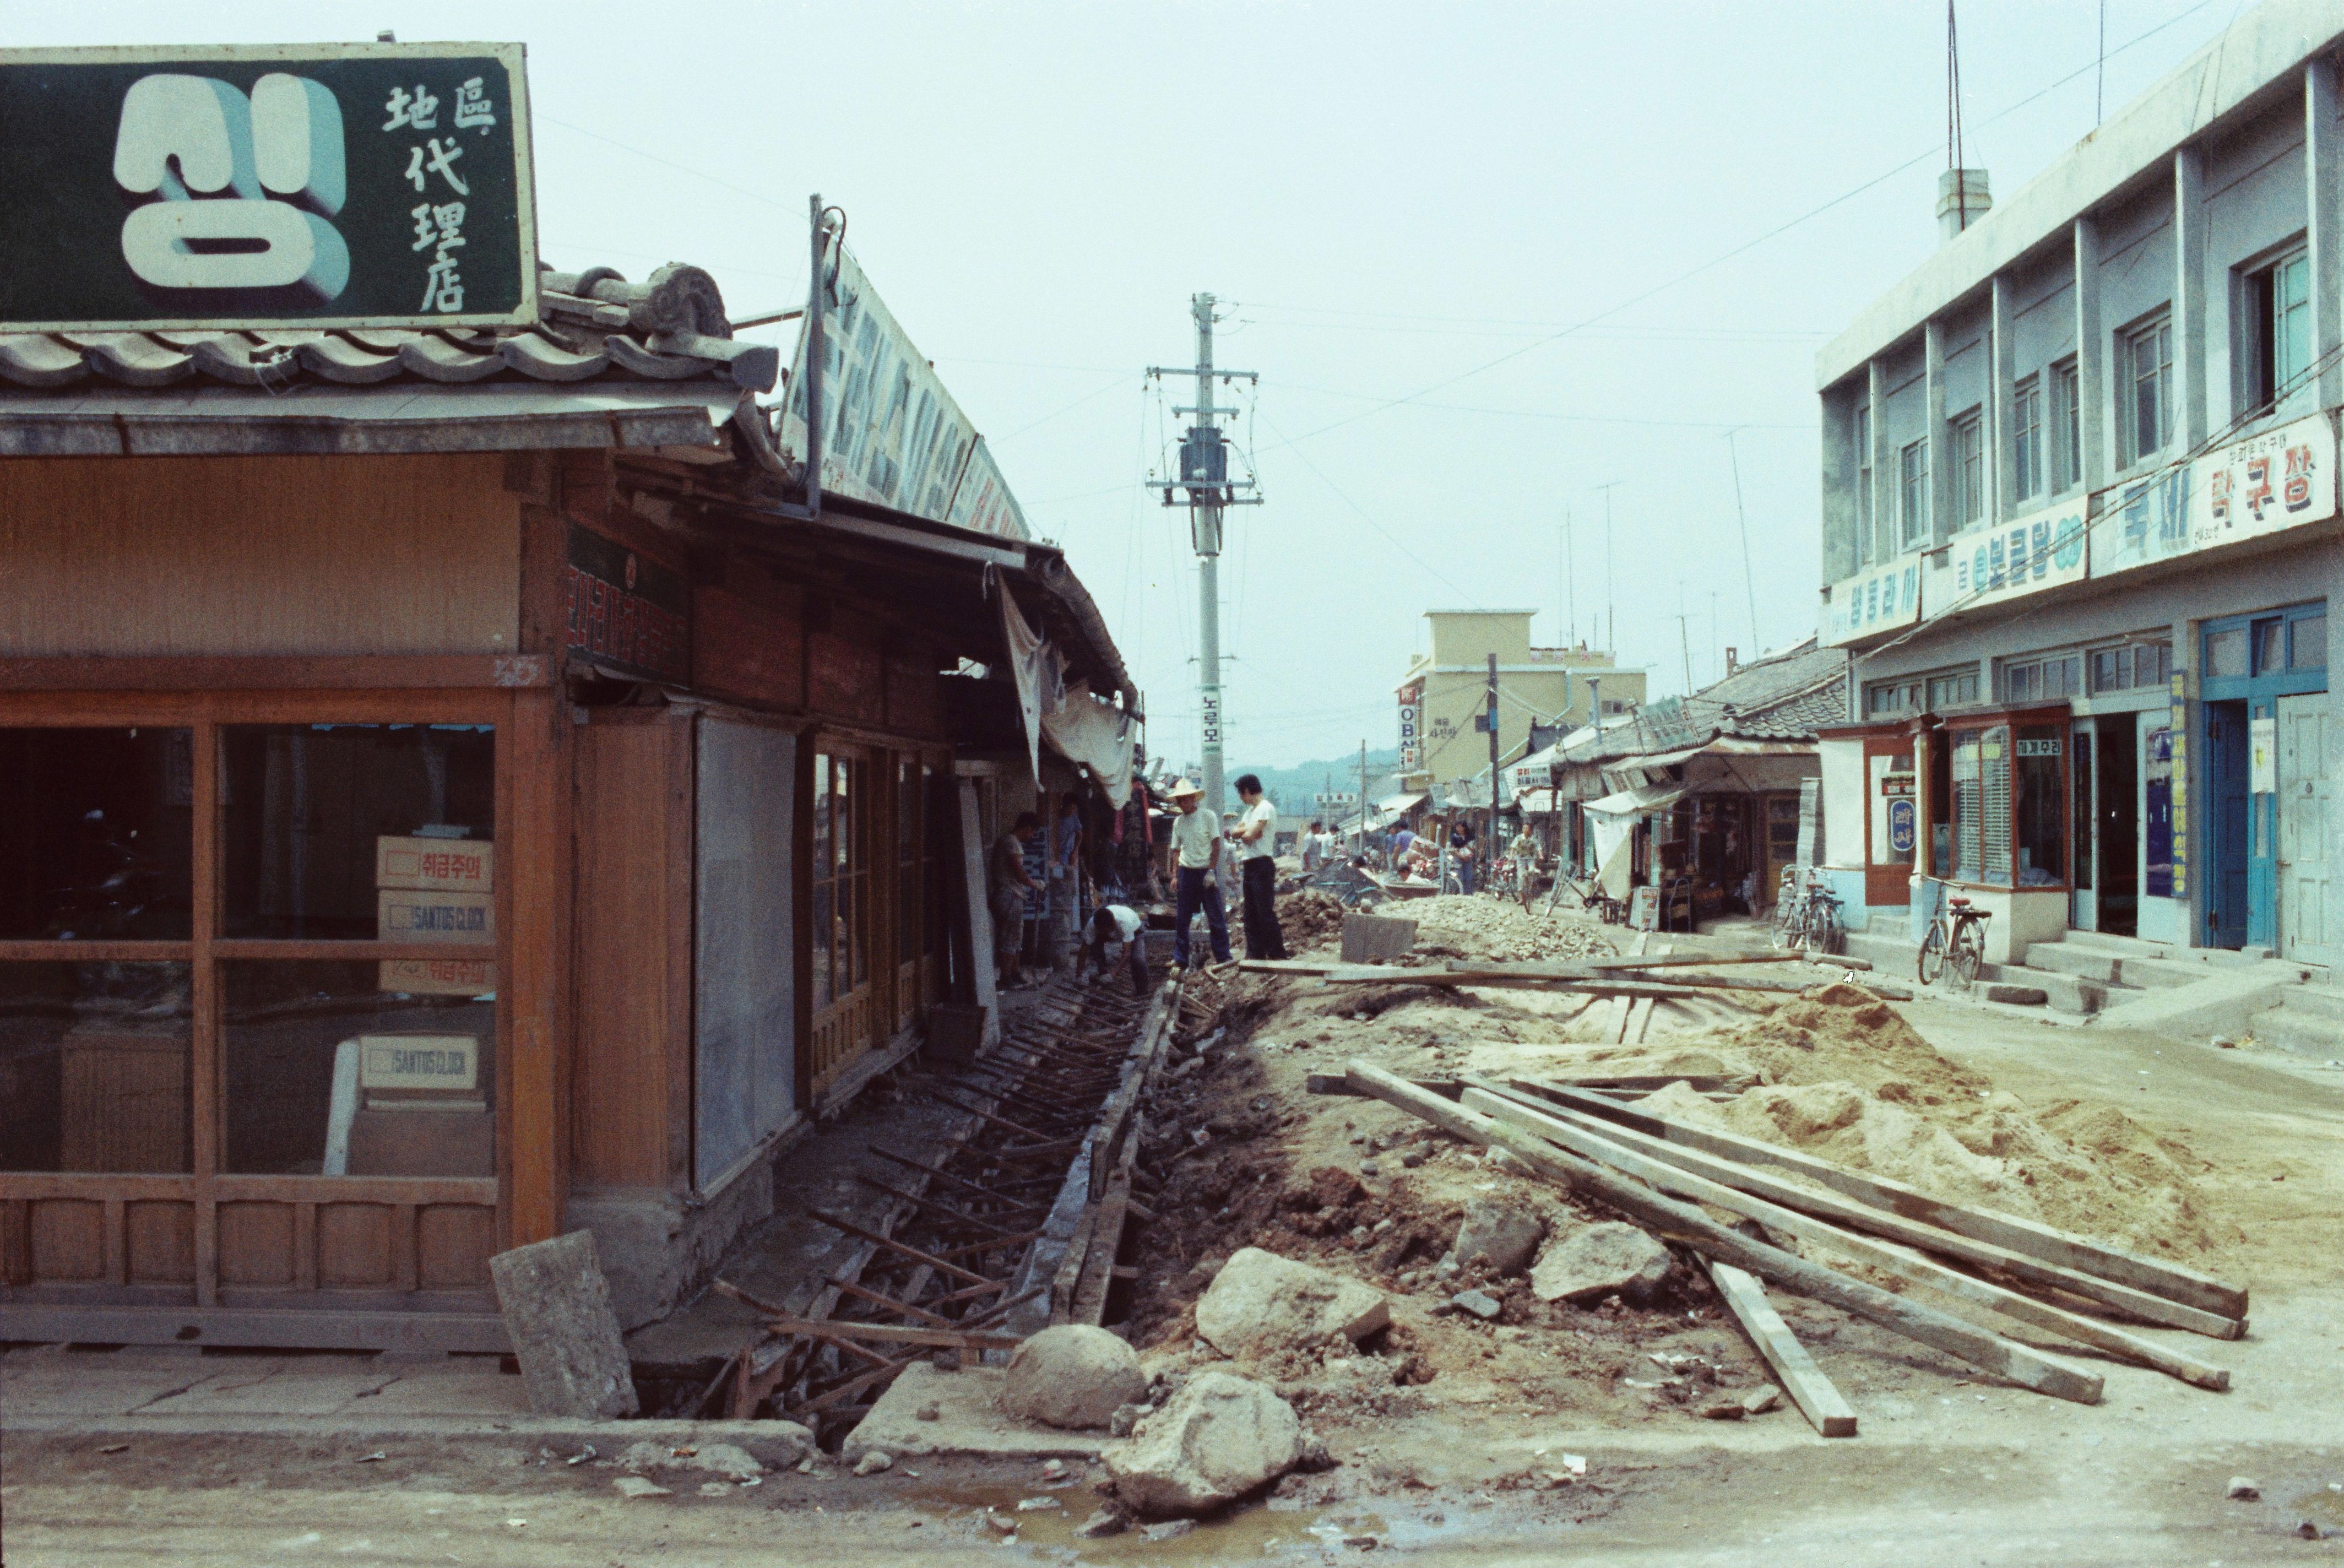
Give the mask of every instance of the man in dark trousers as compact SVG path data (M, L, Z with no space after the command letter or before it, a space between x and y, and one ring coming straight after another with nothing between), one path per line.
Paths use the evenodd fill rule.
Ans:
M1235 787L1246 809L1234 833L1240 862L1243 915L1248 956L1257 959L1283 959L1287 956L1276 907L1275 833L1278 809L1264 793L1258 776L1248 773L1235 780Z
M1177 810L1171 835L1176 864L1176 967L1185 971L1190 965L1190 925L1200 909L1206 916L1214 963L1228 963L1230 958L1225 908L1214 874L1223 845L1213 814L1199 809L1203 790L1184 779L1169 789L1166 797Z

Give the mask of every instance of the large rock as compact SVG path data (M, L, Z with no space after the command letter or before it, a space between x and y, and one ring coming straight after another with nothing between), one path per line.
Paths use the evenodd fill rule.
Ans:
M580 1229L561 1237L510 1249L489 1259L491 1280L533 1414L606 1421L638 1414L639 1403L611 1293L599 1264L592 1233Z
M1519 1200L1492 1197L1479 1197L1467 1203L1452 1253L1460 1264L1470 1264L1477 1255L1486 1255L1497 1274L1511 1275L1528 1265L1545 1234L1546 1221L1535 1209Z
M1219 1508L1278 1479L1303 1458L1306 1445L1299 1420L1286 1401L1260 1383L1228 1372L1205 1372L1192 1379L1161 1411L1143 1420L1129 1441L1110 1446L1102 1457L1121 1502L1140 1515L1155 1517L1196 1515Z
M1533 1291L1541 1300L1579 1300L1617 1294L1632 1300L1645 1297L1661 1283L1672 1257L1662 1244L1636 1226L1616 1221L1599 1223L1551 1240L1539 1258L1530 1276Z
M1224 1353L1237 1358L1267 1356L1338 1332L1356 1342L1387 1326L1390 1318L1384 1294L1371 1287L1252 1247L1238 1251L1220 1270L1196 1306L1197 1333Z
M1084 1325L1061 1325L1045 1329L1024 1340L1010 1357L1001 1397L1002 1406L1011 1414L1064 1430L1106 1429L1117 1407L1145 1400L1147 1383L1132 1346L1105 1329Z

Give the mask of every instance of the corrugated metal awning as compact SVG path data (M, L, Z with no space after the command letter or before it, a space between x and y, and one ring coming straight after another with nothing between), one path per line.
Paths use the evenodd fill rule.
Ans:
M1648 785L1617 793L1586 804L1584 809L1590 813L1607 815L1625 815L1653 811L1672 805L1690 792L1691 786L1682 784Z

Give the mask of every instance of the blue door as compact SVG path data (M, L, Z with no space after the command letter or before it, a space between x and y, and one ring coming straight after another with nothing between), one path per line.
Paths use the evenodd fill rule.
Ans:
M2207 797L2209 819L2205 842L2208 875L2205 916L2207 946L2235 948L2246 944L2250 923L2249 826L2247 766L2247 704L2238 702L2205 703L2204 752L2208 768Z

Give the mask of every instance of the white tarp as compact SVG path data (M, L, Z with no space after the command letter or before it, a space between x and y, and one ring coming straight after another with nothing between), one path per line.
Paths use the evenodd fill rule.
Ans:
M1042 733L1055 749L1069 760L1087 768L1114 808L1121 809L1130 798L1135 730L1129 715L1095 695L1086 683L1078 682L1065 687L1062 702L1042 713Z
M1043 638L1033 631L1005 586L998 591L1008 663L1017 692L1023 727L1028 742L1029 764L1038 782L1038 750L1042 732L1041 716L1046 704L1046 687L1054 685L1052 666L1056 652L1046 649Z
M1031 537L1022 513L980 436L842 245L835 253L824 319L823 489L874 502L929 519L1013 539ZM806 340L802 328L793 358L777 444L800 461L808 449L804 403Z

